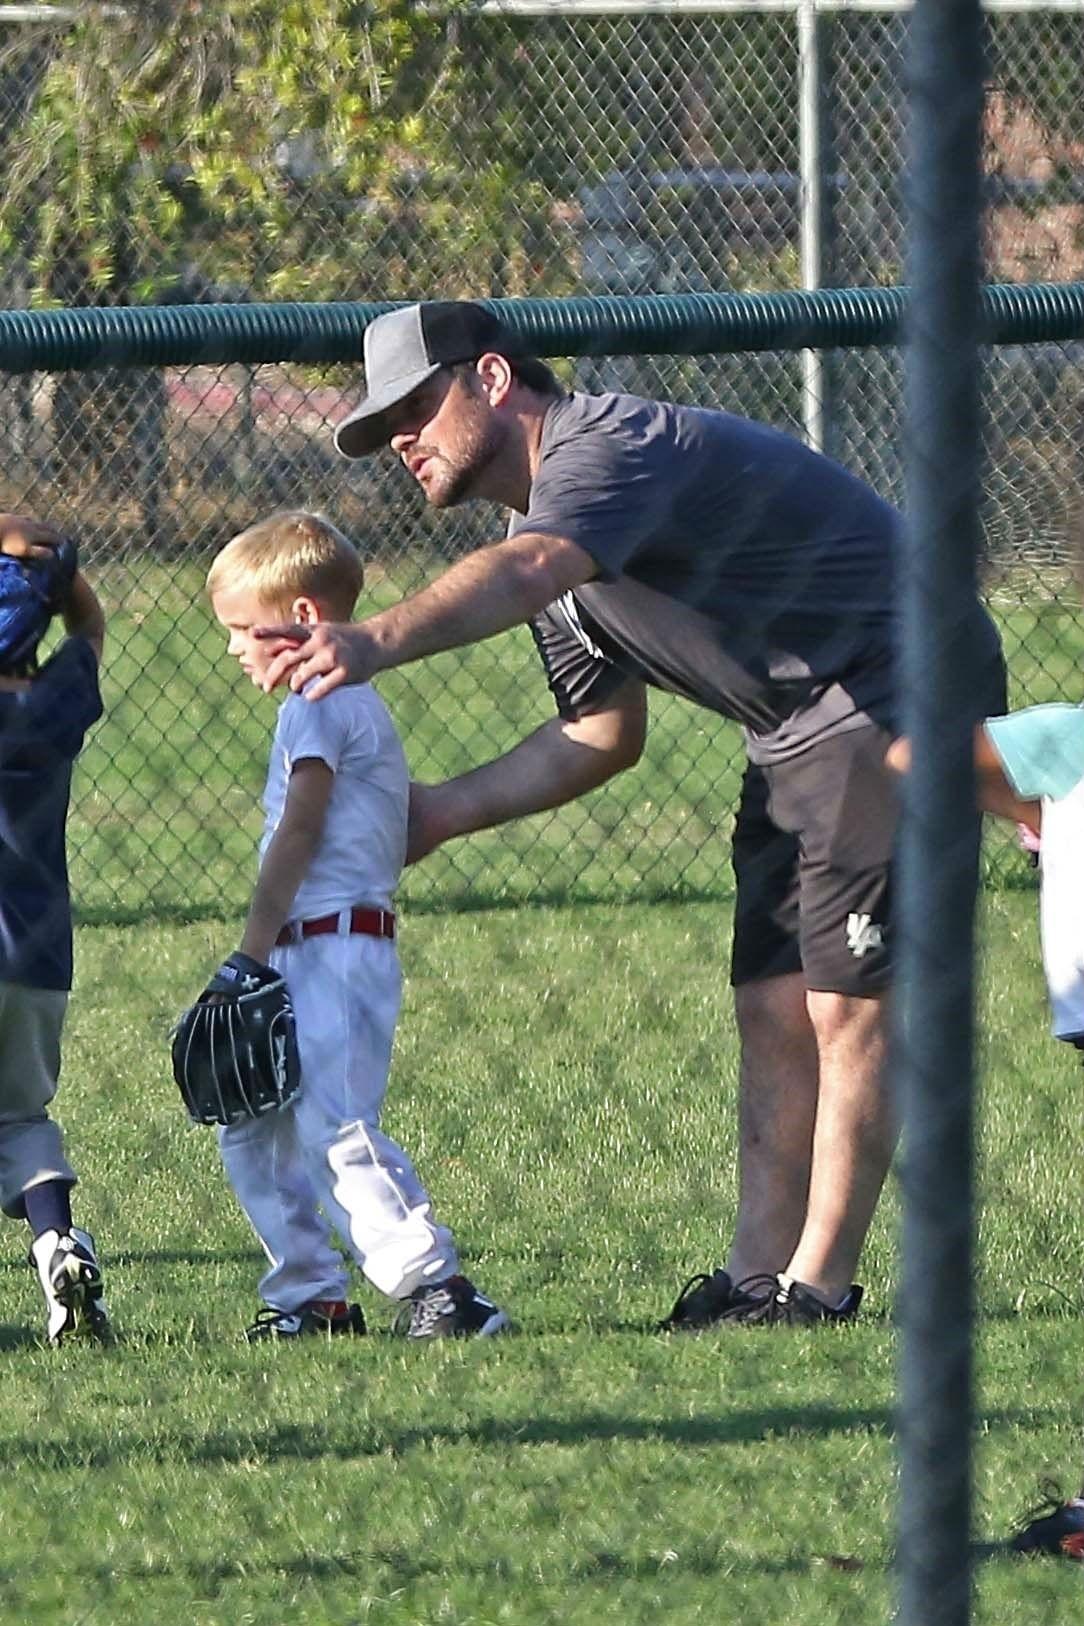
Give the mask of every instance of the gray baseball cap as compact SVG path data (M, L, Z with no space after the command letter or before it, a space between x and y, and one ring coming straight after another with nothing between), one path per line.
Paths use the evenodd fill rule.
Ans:
M401 308L377 317L364 331L363 355L367 393L361 402L334 430L335 447L347 458L362 458L388 442L385 414L444 366L474 360L490 349L509 354L509 336L497 317L478 303L467 301L432 301Z

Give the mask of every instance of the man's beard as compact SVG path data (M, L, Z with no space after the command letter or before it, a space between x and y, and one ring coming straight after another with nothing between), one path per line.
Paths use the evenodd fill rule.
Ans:
M479 485L500 451L500 435L496 427L480 415L478 419L464 425L459 445L448 455L434 454L435 473L423 488L428 506L438 509L450 508L480 495Z

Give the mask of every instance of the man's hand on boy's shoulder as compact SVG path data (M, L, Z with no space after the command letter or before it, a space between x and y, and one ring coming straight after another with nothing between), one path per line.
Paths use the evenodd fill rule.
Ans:
M266 693L285 683L296 693L304 690L308 699L317 700L341 685L367 683L381 668L377 645L367 625L358 622L341 624L321 622L309 626L283 625L255 628L255 636L264 641L272 659L262 679Z

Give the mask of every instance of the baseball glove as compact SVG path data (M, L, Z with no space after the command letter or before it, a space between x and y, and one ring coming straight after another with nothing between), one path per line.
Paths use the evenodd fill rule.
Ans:
M280 973L239 951L225 961L194 1005L182 1015L173 1034L172 1059L174 1075L190 1117L197 1123L229 1125L281 1108L297 1094L301 1081L294 1012L287 985Z
M16 556L0 551L0 672L17 675L31 668L37 648L53 615L62 607L77 568L77 550L74 542L66 538L60 545L39 556L24 555Z

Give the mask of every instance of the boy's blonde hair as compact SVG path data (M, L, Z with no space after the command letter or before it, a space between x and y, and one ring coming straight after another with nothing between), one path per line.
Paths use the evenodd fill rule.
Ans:
M337 617L350 618L363 583L363 565L355 547L333 523L321 515L298 510L277 513L234 536L214 558L206 579L206 591L210 597L237 587L254 593L260 601L286 612L295 597L306 594Z

